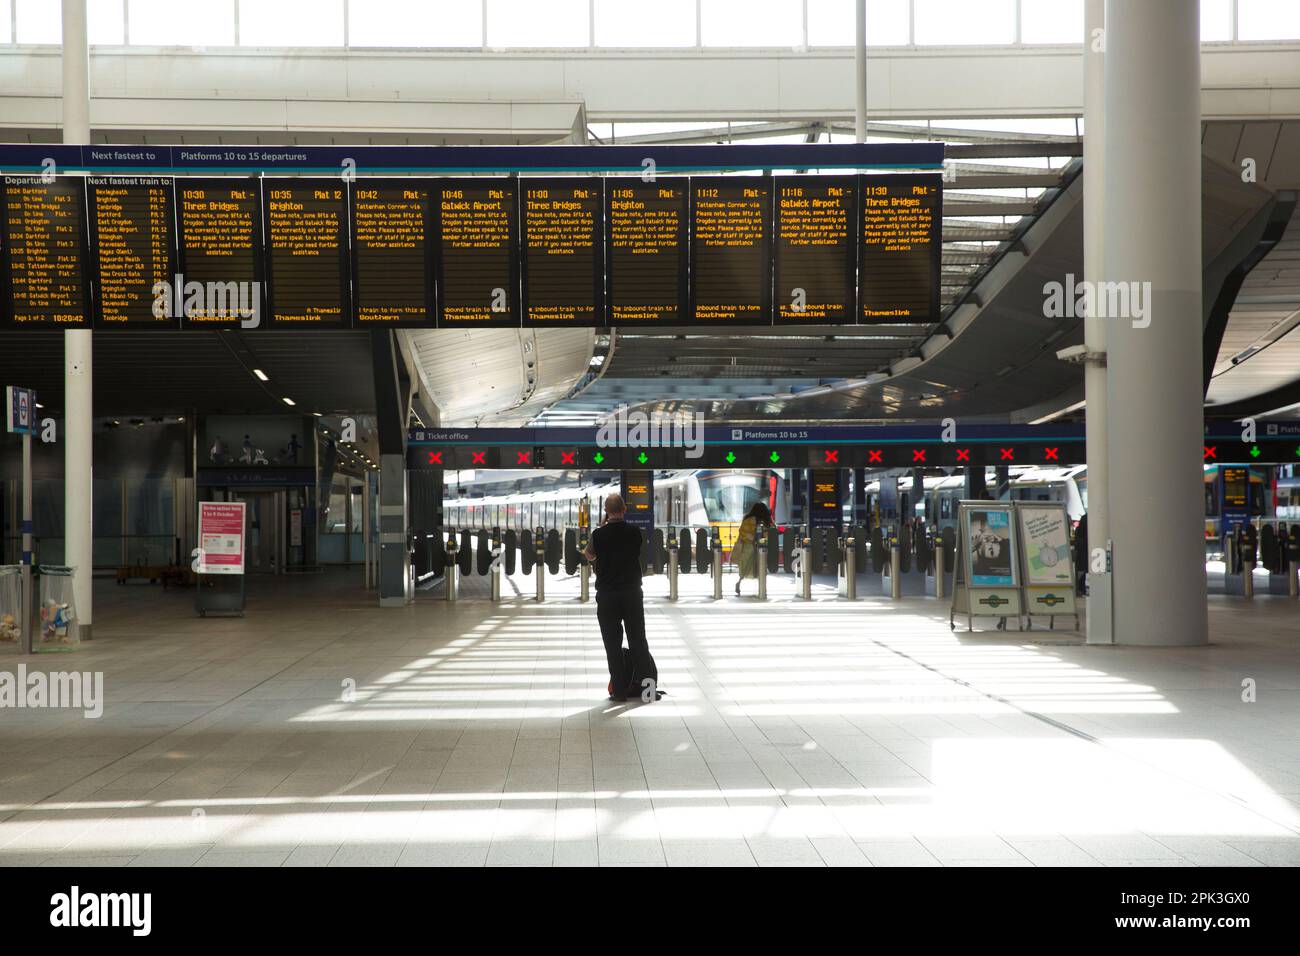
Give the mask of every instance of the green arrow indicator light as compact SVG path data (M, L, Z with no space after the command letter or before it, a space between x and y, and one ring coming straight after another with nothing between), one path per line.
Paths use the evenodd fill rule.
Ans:
M780 461L780 454L776 451L772 451L769 457L771 462L775 464Z
M605 459L603 453L598 451L594 456L594 460L596 464L601 464Z
M736 456L733 451L729 451L725 457L725 459L730 465L736 461Z
M1296 451L1297 458L1298 457L1300 457L1300 446L1297 446Z
M1250 455L1255 458L1259 457L1261 453L1261 450L1257 444L1250 449Z
M648 461L648 457L644 451L638 454L637 459L639 463L644 464Z

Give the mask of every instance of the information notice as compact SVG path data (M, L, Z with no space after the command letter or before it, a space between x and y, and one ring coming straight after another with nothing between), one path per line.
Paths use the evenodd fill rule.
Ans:
M688 298L687 279L687 219L688 181L685 177L647 183L636 180L611 179L606 184L606 235L608 286L608 325L680 325Z
M691 282L693 323L703 325L771 325L771 257L772 199L770 178L738 177L693 178L691 182Z

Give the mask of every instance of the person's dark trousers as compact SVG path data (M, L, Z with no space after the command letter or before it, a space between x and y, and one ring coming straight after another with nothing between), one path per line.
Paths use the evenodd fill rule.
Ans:
M596 597L598 622L606 652L609 671L615 698L623 696L634 675L655 676L655 668L646 637L642 591L638 588L622 590L598 592ZM626 663L622 652L623 638L626 631L632 673L626 673Z

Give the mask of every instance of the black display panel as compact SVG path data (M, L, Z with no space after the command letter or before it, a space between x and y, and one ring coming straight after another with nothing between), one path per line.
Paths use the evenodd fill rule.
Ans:
M480 326L501 327L520 326L516 179L451 179L435 181L436 291L438 322L439 327Z
M90 244L90 264L93 281L92 305L96 329L179 329L179 317L175 281L177 269L174 181L166 177L91 177L86 180Z
M691 237L690 242L692 323L703 325L766 325L771 323L771 299L772 179L763 177L691 177Z
M435 300L430 238L433 234L431 194L434 181L374 179L353 182L351 206L353 274L353 318L355 327L376 326L434 327Z
M566 178L528 179L519 181L520 205L521 289L525 326L598 326L604 324L604 253L602 181L598 178Z
M350 258L348 246L348 200L346 183L340 179L264 179L263 184L264 218L268 287L267 304L272 326L349 327L351 316L350 291Z
M775 323L785 325L854 323L855 319L856 285L856 209L857 183L854 177L787 176L775 178L774 279Z
M606 183L606 231L607 325L683 325L688 302L688 181L687 177L646 182L635 179L609 179Z
M859 321L866 324L887 323L922 323L938 321L940 308L939 282L942 233L942 179L939 174L925 175L865 175L859 177L860 232L859 237Z
M181 179L176 185L179 260L181 268L181 324L186 328L256 327L264 324L262 215L259 182L252 178Z
M78 328L91 326L88 272L85 259L85 186L81 177L55 177L47 182L38 176L17 176L4 178L3 201L0 205L0 252L3 258L3 300L0 304L0 322L13 327Z

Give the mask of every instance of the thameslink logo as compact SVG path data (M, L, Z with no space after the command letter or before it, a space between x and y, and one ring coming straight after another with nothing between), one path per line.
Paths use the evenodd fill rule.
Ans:
M261 310L261 283L256 281L203 282L185 281L183 273L176 273L172 283L160 280L152 286L153 301L152 312L155 318L174 318L181 315L193 322L223 322L238 318L241 328L251 329L260 326Z
M26 664L19 664L16 674L0 670L0 709L82 709L84 718L95 719L103 715L103 672L28 672Z
M51 898L50 926L62 928L93 927L130 927L134 936L141 937L151 935L151 893L82 893L77 885L73 885L68 893L56 893Z
M1151 283L1132 281L1077 282L1073 274L1067 272L1064 283L1053 280L1043 285L1044 300L1043 313L1046 318L1084 318L1088 317L1130 319L1134 328L1147 328L1151 322Z
M686 449L686 457L693 460L702 457L704 440L704 413L662 415L634 411L630 413L626 405L619 405L612 417L601 424L596 435L597 446L604 448L617 447L640 448L678 447Z

